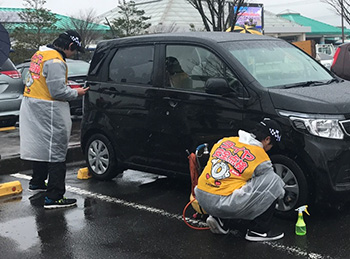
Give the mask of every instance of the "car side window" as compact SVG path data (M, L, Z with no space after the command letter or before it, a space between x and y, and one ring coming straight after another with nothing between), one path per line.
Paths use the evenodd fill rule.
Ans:
M206 81L210 78L225 78L231 87L237 87L237 79L232 71L230 71L222 61L212 52L204 48L196 46L186 45L168 45L166 48L166 58L165 62L166 66L166 71L165 86L182 89L189 89L193 91L205 92L204 86Z
M136 46L134 47L126 47L118 49L111 61L109 68L109 80L118 83L131 83L136 84L151 85L152 83L153 62L154 58L154 46Z

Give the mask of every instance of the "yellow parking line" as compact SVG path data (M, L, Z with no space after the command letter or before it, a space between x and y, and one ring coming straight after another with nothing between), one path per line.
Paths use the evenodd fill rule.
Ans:
M14 130L17 128L14 126L10 127L6 127L0 128L0 131L5 131Z

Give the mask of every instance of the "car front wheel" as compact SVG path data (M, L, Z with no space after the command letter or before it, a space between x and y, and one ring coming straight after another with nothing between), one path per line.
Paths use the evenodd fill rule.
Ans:
M285 194L283 198L278 200L277 211L279 215L289 217L295 215L295 209L303 205L307 204L309 196L309 190L306 178L302 170L296 162L289 158L285 156L281 155L275 155L270 157L275 170L275 173L279 175L285 184Z
M88 165L89 170L95 178L102 180L108 180L113 178L117 175L123 171L117 167L117 162L114 149L112 144L108 138L101 134L95 134L90 137L85 150L85 159Z

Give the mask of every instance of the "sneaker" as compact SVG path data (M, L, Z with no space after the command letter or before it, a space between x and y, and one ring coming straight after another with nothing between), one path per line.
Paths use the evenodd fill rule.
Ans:
M45 209L64 208L71 207L76 205L76 199L73 199L63 198L59 200L52 200L47 197L45 197L45 201L44 206Z
M212 233L217 234L228 234L230 230L224 226L224 225L220 218L212 216L209 216L206 221Z
M46 184L41 186L37 185L35 185L29 184L29 186L28 190L32 192L43 192L47 190L47 188Z
M248 230L246 234L245 239L249 241L271 241L280 239L284 237L284 233L274 233L270 231L266 233L261 233L250 230Z

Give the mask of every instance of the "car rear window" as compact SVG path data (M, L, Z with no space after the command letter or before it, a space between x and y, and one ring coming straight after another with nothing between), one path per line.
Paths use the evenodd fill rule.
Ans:
M68 76L86 75L88 74L89 66L90 64L86 62L67 62L68 70Z
M109 66L109 80L118 83L131 83L147 85L151 85L152 83L153 62L154 56L154 46L131 46L129 47L125 47L118 49L118 50L112 59Z
M4 63L0 68L0 71L3 71L16 70L15 66L14 65L10 59L7 59Z

